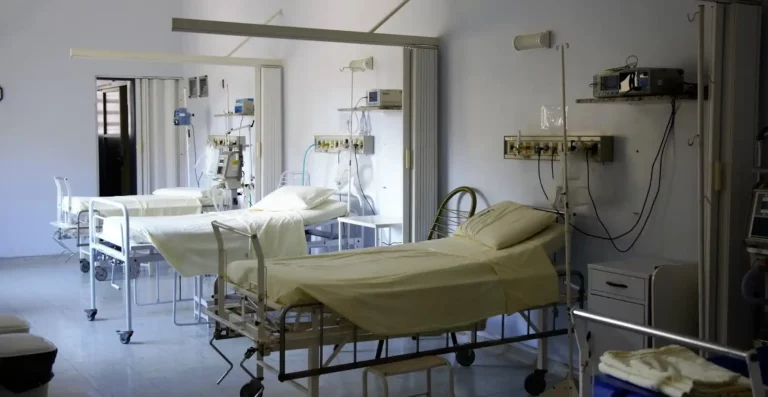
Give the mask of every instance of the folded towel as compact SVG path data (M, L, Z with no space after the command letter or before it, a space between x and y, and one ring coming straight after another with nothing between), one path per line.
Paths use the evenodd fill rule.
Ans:
M707 397L714 396L731 397L752 396L748 380L737 374L720 367L705 360L690 350L680 346L672 345L656 349L647 349L630 352L608 351L601 356L598 369L604 373L648 389L661 392L668 396L677 397L687 396L694 397Z

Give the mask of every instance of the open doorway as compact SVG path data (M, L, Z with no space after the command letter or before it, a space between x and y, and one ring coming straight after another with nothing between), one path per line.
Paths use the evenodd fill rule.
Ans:
M97 112L97 132L99 160L99 193L100 197L135 195L137 190L135 115L135 79L113 78L97 78L96 82Z

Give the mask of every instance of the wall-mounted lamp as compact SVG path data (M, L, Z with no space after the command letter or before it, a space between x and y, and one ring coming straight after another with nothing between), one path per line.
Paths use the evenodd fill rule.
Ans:
M545 31L545 32L523 35L519 35L514 38L513 44L516 50L520 51L534 49L551 48L551 31Z
M348 69L354 72L362 72L366 70L374 70L374 57L368 57L366 58L354 60L349 63L349 66L343 67L339 70L343 71Z

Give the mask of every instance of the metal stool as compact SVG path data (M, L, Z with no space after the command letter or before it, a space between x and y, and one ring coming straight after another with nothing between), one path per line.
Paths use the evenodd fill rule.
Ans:
M431 370L443 366L448 367L450 396L454 397L454 387L452 367L449 361L437 356L427 356L406 361L384 364L367 368L363 372L363 397L368 397L368 376L369 372L379 377L382 381L384 392L384 397L389 397L387 377L426 370L427 393L421 395L432 396L431 385Z

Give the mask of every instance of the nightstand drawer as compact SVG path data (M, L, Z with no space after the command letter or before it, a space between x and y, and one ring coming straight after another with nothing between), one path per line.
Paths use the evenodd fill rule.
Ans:
M642 301L646 300L646 290L645 279L636 277L608 272L596 269L589 269L589 287L590 291L600 291L614 295Z

